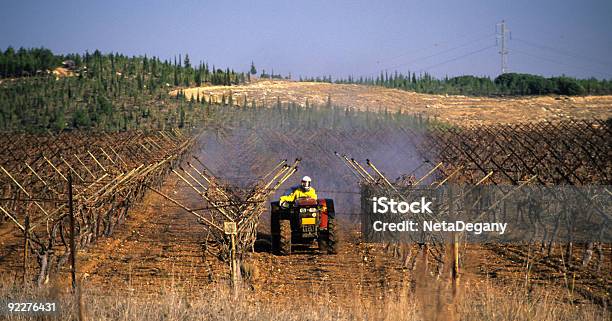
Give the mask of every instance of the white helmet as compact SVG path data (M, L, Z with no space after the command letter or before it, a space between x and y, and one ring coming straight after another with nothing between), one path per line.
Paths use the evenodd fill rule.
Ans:
M311 178L308 176L304 176L301 181L301 185L304 189L308 191L311 187Z

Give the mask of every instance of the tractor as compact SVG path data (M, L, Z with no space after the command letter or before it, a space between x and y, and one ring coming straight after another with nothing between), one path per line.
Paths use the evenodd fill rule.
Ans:
M272 249L274 253L282 255L287 255L291 254L293 244L294 245L310 246L316 239L320 251L329 254L336 254L337 246L334 205L333 199L322 199L300 198L286 207L280 206L279 201L271 202L271 225Z

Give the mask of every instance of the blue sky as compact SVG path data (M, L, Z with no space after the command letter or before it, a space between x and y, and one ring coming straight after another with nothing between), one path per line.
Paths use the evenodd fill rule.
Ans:
M496 46L495 24L505 19L513 37L508 43L510 71L535 73L548 76L563 74L580 77L612 78L612 0L565 1L537 0L503 0L444 1L428 0L388 1L319 1L113 1L24 1L4 2L0 10L0 47L46 47L61 53L92 51L116 52L172 58L176 55L188 53L193 63L203 59L214 65L246 71L252 59L258 68L285 74L291 73L293 77L325 75L340 76L377 74L380 70L427 71L437 76L470 74L496 76L500 73L500 57Z

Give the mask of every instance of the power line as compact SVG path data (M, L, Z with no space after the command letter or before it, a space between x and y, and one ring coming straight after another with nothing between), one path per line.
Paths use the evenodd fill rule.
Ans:
M440 41L442 42L437 42L427 46L405 52L388 58L377 60L376 64L380 64L382 62L387 62L392 61L410 54L413 54L419 52L424 51L431 48L447 45L451 43L451 41ZM454 41L466 38L471 36L475 33L471 32L459 36L453 37L452 41ZM477 29L483 29L487 26L491 26L492 22L481 26L482 28Z
M601 72L601 71L596 70L579 66L569 64L553 59L532 54L521 50L515 49L513 49L513 52L516 52L527 56L545 61L546 61L560 65L562 65L576 69L593 73L599 74L603 76L610 77L610 74Z
M431 58L462 48L473 44L495 35L496 34L492 33L469 41L457 46L453 47L428 55L409 60L409 61L389 67L382 69L395 69L421 60L425 60ZM368 76L376 75L379 71L372 73Z
M451 42L448 41L444 42L438 42L428 46L417 49L411 50L395 56L377 61L377 64L380 64L382 62L387 62L392 61L405 56L419 52L424 51L428 49L436 47L440 47L450 43ZM456 40L466 38L472 34L468 34L461 36L454 39L452 40ZM486 35L482 34L482 37L488 37L491 35Z
M438 56L472 45L492 36L498 36L501 42L499 54L501 55L501 70L502 74L508 72L508 54L514 52L545 61L574 68L609 77L611 74L602 71L570 64L550 58L540 56L527 52L516 49L508 50L507 45L508 35L511 40L516 40L519 42L538 49L545 50L583 61L595 62L603 66L610 67L612 63L605 62L594 59L569 51L538 44L518 38L512 39L512 35L508 29L504 20L496 26L495 33L485 35L475 38L456 46L427 55L411 59L405 62L388 67L380 67L378 71L365 76L368 77L376 75L383 70L396 70L401 67L423 60L426 60ZM427 71L445 64L465 58L497 46L497 45L487 46L479 49L426 67L418 71ZM421 51L439 45L439 42L432 46L424 47L420 49L398 55L387 59L387 61L392 61L405 56L408 54ZM496 28L500 26L500 31ZM464 36L458 38L464 38Z
M441 65L451 62L468 57L469 56L476 54L491 48L496 47L496 45L490 45L474 51L465 54L445 61L432 65L422 69L419 70L422 71L427 71L431 69L435 68Z
M559 49L544 45L538 44L533 43L519 38L515 38L512 40L516 40L529 46L548 51L558 54L565 55L565 56L581 60L586 60L592 62L597 63L603 66L608 67L612 66L612 63L608 62L605 62L585 56L573 53L569 51Z

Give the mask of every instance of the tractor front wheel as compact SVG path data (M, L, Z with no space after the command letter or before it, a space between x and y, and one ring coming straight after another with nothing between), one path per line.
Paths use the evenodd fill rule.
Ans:
M291 254L291 228L290 221L288 220L281 220L280 223L280 232L279 249L279 253L282 255L287 255Z
M335 223L335 219L331 217L328 220L328 226L327 230L324 230L319 237L318 242L318 246L320 251L329 254L337 254L337 237Z

